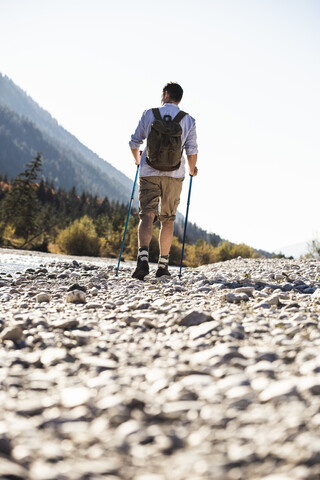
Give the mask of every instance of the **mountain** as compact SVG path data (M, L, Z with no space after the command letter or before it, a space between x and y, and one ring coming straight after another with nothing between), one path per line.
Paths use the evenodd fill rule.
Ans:
M285 246L283 246L276 251L283 254L287 257L300 258L300 256L306 255L309 251L312 241L308 242L299 243Z
M43 176L54 182L55 186L69 189L74 185L78 193L85 191L101 197L107 196L111 200L115 200L128 203L128 193L132 188L132 181L127 177L84 145L74 136L62 127L48 112L43 109L19 87L11 80L0 73L0 172L6 174L11 179L23 170L27 162L31 160L37 152L41 152L43 157Z

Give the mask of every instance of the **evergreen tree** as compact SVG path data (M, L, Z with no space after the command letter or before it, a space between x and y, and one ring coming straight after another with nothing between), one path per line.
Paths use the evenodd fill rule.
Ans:
M10 224L14 229L16 235L22 237L27 241L29 237L35 233L37 227L36 222L36 218L39 205L36 193L37 187L35 182L41 170L42 164L41 154L39 152L34 159L27 164L25 170L16 177L12 182L11 189L6 195L1 205L0 217L2 221L0 236L1 237L7 225Z

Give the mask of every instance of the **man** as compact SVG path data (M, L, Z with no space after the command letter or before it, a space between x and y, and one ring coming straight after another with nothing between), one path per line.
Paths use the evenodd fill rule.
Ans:
M180 200L183 180L185 176L185 161L182 151L185 150L187 157L189 174L194 177L198 172L196 165L198 152L195 121L190 115L182 113L179 116L181 129L181 163L174 170L168 171L158 170L154 168L147 157L147 148L140 157L140 148L146 138L149 142L149 135L155 120L155 109L149 109L144 112L136 129L129 143L136 165L140 165L140 185L139 194L140 220L138 232L138 238L139 248L136 269L131 277L143 280L149 272L149 246L151 241L153 223L159 218L161 225L159 240L160 253L156 277L170 276L168 268L170 247L172 243L176 213ZM162 118L174 120L180 110L179 105L183 95L183 90L180 85L171 82L164 86L161 99L162 106L158 110ZM159 206L160 199L160 216L158 210Z

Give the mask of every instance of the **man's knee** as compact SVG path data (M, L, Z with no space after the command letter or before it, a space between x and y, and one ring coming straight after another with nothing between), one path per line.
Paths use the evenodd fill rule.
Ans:
M173 224L176 218L176 215L161 215L160 214L159 219L161 223L162 224L167 223L171 223Z
M140 213L140 219L142 223L154 223L157 219L157 215L152 211L147 211L143 213Z
M160 222L161 226L161 230L166 230L170 231L173 230L174 226L174 221L168 220L164 221L162 221Z

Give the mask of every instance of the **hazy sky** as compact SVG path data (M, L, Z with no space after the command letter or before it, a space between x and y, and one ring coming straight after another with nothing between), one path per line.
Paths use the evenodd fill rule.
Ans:
M320 233L319 199L320 151L320 0L118 0L0 0L0 72L7 75L81 141L130 177L134 179L135 169L128 142L144 109L159 105L162 87L169 81L178 81L185 90L181 108L196 118L199 144L198 175L193 182L189 219L204 228L236 243L244 242L256 248L276 250L283 246L310 240ZM179 210L185 214L188 180L186 180Z

